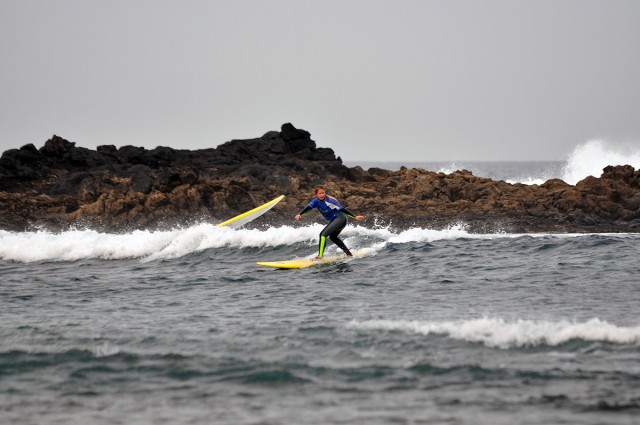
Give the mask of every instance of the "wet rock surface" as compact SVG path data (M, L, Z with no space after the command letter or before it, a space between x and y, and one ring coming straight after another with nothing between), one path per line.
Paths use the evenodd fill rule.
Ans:
M156 229L203 222L218 222L253 208L282 194L287 196L273 211L254 222L252 226L294 224L293 216L311 200L315 185L322 184L351 211L368 217L362 224L371 227L376 225L406 228L414 226L438 228L464 223L471 232L640 232L640 172L627 165L606 167L600 177L588 177L573 186L555 178L540 185L511 184L475 176L465 169L448 174L404 167L397 171L346 167L332 149L317 147L310 134L287 123L278 131L270 131L255 139L229 141L215 148L190 151L164 147L149 150L140 147L104 145L93 150L77 147L74 143L54 135L40 150L31 144L4 152L0 159L0 229L18 231L38 229L61 230L77 227L116 232L147 228ZM302 224L320 218L314 214Z

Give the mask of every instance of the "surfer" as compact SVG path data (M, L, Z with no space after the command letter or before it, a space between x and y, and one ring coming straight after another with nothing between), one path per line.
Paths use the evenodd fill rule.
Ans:
M357 220L361 220L365 217L355 215L342 206L336 199L327 195L324 187L319 185L315 189L315 193L316 197L302 210L294 217L298 222L304 214L316 207L320 212L330 223L324 228L320 234L319 245L319 252L317 258L322 258L324 253L326 242L326 238L329 237L331 241L344 251L347 256L352 256L352 254L341 239L338 236L345 227L347 223L347 217L355 218Z

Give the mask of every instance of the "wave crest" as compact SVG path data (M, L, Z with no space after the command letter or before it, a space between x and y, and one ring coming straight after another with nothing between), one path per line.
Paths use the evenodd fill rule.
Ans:
M0 230L0 260L21 262L58 261L64 262L91 259L113 260L136 259L147 261L162 259L173 259L210 249L229 247L237 249L291 246L300 243L306 243L310 246L316 246L318 235L324 226L317 224L302 227L284 226L261 229L234 229L227 227L216 227L211 224L199 224L186 228L174 229L166 231L136 231L124 234L101 233L93 230L77 230L55 233L46 231L28 232L9 232ZM388 228L369 229L361 226L347 227L342 234L346 238L357 238L366 239L367 246L354 246L354 248L374 247L380 250L387 242L396 243L417 242L459 238L470 236L462 225L443 230L436 230L413 228L396 234Z
M46 231L28 232L9 232L0 230L0 260L24 263L49 261L64 262L93 259L108 260L138 259L144 262L165 259L174 259L211 249L230 248L234 249L257 248L278 248L303 244L315 248L322 225L316 224L301 227L285 226L256 229L234 229L227 227L218 228L211 224L199 224L190 227L161 231L148 231L140 230L124 234L101 233L93 230L77 230L55 233ZM391 244L424 243L462 239L483 239L520 238L521 234L498 233L490 234L471 234L463 223L439 230L416 227L396 232L389 227L368 228L360 226L348 226L341 235L353 249L366 251L368 255L381 250ZM588 237L590 234L555 234L554 238ZM527 237L545 237L549 234L527 234ZM615 234L618 238L624 234Z
M353 328L368 330L397 331L427 336L431 334L445 335L453 339L483 344L489 347L505 349L532 346L557 346L576 339L593 342L604 342L618 344L640 344L640 326L630 327L617 326L596 318L583 322L575 322L562 320L557 322L547 321L522 320L510 321L499 318L480 318L468 320L435 322L430 321L382 320L354 321L348 325Z

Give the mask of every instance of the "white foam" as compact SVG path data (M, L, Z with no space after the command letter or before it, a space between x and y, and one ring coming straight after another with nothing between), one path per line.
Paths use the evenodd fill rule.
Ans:
M121 259L141 257L156 250L158 246L163 246L171 242L172 236L171 232L160 232L136 231L123 235L101 233L90 230L75 230L58 233L53 233L45 231L31 232L12 232L0 231L0 259L22 262L48 261L73 261L90 258L115 259Z
M265 230L255 229L239 229L235 230L229 227L218 228L208 225L198 225L175 233L170 243L149 255L145 260L152 260L164 258L178 258L193 252L199 252L207 249L220 248L227 246L236 248L271 247L291 245L303 242L315 241L323 226L319 225L296 228L288 226L274 227Z
M193 252L198 252L206 249L230 246L238 248L290 245L296 243L315 240L322 227L317 225L300 228L295 228L287 226L270 228L266 230L246 229L235 230L227 227L218 228L209 224L200 224L188 228L165 231L136 231L125 234L116 234L102 233L91 230L78 230L55 233L46 231L28 232L14 232L0 231L0 259L21 262L52 261L73 261L96 258L110 260L137 258L146 259L177 258Z
M611 143L600 140L592 140L576 147L569 157L563 171L562 180L573 185L589 176L600 177L602 173L603 168L610 165L632 165L636 170L640 168L640 148L628 146L615 146Z
M74 261L86 259L95 259L116 260L138 258L144 261L178 258L192 253L210 249L229 247L236 249L286 246L303 243L315 246L323 225L317 224L301 227L283 226L264 229L233 229L229 227L218 228L210 224L199 224L186 228L174 229L166 231L136 231L125 234L116 234L102 233L91 230L77 230L55 233L46 231L28 232L9 232L0 230L0 260L21 262L58 261ZM349 226L342 234L348 238L366 236L385 241L394 235L387 229L370 230L359 226L353 227Z
M105 342L90 349L94 356L99 357L108 357L113 356L122 352L121 348L113 345L105 341Z
M125 234L102 233L91 230L78 230L56 233L46 231L28 232L9 232L0 230L0 260L21 262L58 261L74 261L86 259L120 260L125 259L138 259L145 261L177 258L204 250L228 247L236 249L290 246L304 242L313 248L317 245L319 232L324 228L320 223L301 227L284 226L261 229L234 229L227 227L218 228L210 224L199 224L190 227L163 231L136 231ZM441 230L412 228L396 233L388 227L371 229L360 226L347 226L342 235L349 247L372 254L381 250L388 244L421 243L464 238L477 239L519 238L526 235L505 233L487 234L476 234L468 233L463 223ZM526 237L546 237L561 238L590 236L587 234L563 234L559 235L537 234L527 234ZM335 247L332 243L327 253L332 253ZM626 234L616 234L617 238ZM627 237L637 237L631 233Z
M519 179L507 179L506 182L510 184L540 185L547 181L548 179L553 177L549 176L551 177L545 178L546 177L541 178L535 177L526 177Z
M468 237L473 237L478 236L469 233L465 228L465 224L458 224L449 227L449 228L441 230L418 228L411 228L401 232L396 235L392 235L388 240L389 242L394 243L427 242L430 242L438 240L451 240Z
M439 173L450 174L460 169L460 168L456 163L452 163L447 166L443 167L441 167L436 171Z
M505 349L516 347L535 346L543 345L556 346L574 339L596 342L605 342L619 344L640 344L640 326L627 327L614 325L596 318L583 322L579 322L563 320L555 321L547 321L523 320L509 321L499 318L481 318L477 319L454 321L441 321L374 320L362 321L352 321L348 326L352 328L368 330L397 331L426 336L433 334L445 335L453 339L483 344L489 347Z

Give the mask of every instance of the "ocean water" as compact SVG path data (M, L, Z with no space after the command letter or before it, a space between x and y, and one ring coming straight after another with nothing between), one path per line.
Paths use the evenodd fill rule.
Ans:
M269 224L269 217L278 213L277 208L260 218L252 229L216 228L213 222L155 232L141 230L125 234L107 234L84 229L55 233L44 230L18 233L0 230L0 424L202 424L637 424L640 413L640 234L471 234L461 222L445 230L381 227L372 222L350 223L343 233L346 244L363 256L328 265L299 270L276 270L257 266L255 262L314 256L321 224L308 222L276 227ZM518 177L503 164L481 165L507 179ZM544 178L536 162L530 175L521 178ZM566 173L571 162L566 160L555 172ZM331 244L326 254L337 253Z
M294 424L362 423L373 424L458 423L463 424L633 424L640 415L640 234L568 234L562 235L468 234L462 225L439 231L417 228L399 231L350 225L343 233L346 243L364 256L336 264L300 270L277 270L258 267L255 262L314 255L320 224L232 230L203 224L184 229L112 235L88 231L16 233L0 231L0 411L2 423L23 424L149 423Z

